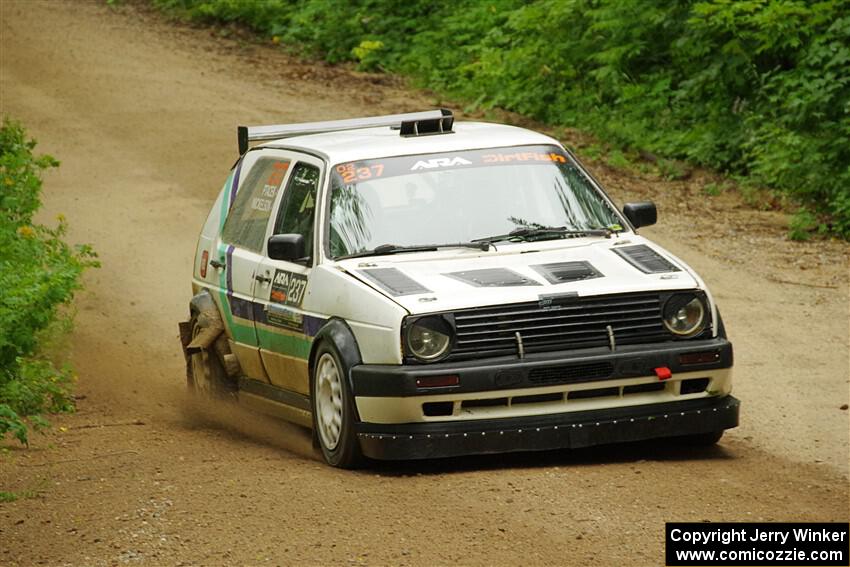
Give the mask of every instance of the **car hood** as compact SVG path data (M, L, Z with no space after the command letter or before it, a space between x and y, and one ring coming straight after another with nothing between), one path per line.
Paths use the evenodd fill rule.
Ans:
M565 294L588 296L635 292L703 288L702 283L686 264L659 246L637 235L629 235L609 238L590 237L553 241L497 244L498 250L483 251L459 248L342 260L337 263L338 267L360 281L388 297L413 314L542 300L541 296Z

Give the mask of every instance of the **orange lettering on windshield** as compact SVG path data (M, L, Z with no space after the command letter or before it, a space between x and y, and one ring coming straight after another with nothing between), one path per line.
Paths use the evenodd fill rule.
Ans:
M566 163L566 159L563 155L555 153L522 152L516 153L492 153L482 155L482 162L487 163L531 162L529 161L546 162Z
M355 167L354 163L336 165L337 172L345 183L352 183L357 181L361 181L382 176L384 169L384 165L379 163L361 167Z

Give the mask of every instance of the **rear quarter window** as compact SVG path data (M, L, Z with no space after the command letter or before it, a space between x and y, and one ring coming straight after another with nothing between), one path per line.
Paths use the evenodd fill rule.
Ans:
M222 241L256 252L261 252L266 231L275 199L283 183L290 164L289 160L274 158L260 158L253 166L241 188L237 193L234 203L228 214L222 233Z

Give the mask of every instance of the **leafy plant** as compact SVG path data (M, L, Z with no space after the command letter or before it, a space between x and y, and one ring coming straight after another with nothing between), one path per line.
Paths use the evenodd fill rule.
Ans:
M380 54L379 52L383 49L384 45L382 41L362 40L358 46L352 49L352 54L359 62L360 69L365 70L373 70L379 68Z
M80 276L84 269L98 265L95 252L87 245L71 247L63 239L67 229L67 221L60 215L54 228L34 222L33 218L41 205L42 171L60 165L53 157L33 155L36 141L27 138L25 130L17 123L4 119L0 133L0 248L0 328L0 436L10 434L23 443L27 442L27 422L36 429L47 424L39 415L44 412L73 411L73 404L69 392L74 377L69 367L57 368L43 347L56 332L69 326L68 316L60 311L60 307L69 304L75 291L80 288Z
M724 188L723 186L715 182L711 182L703 186L702 190L706 195L713 196L718 196L723 192Z
M659 174L666 179L671 180L676 180L684 178L687 176L687 172L681 163L675 160L671 160L661 159L657 165Z
M817 225L850 239L850 62L850 17L845 0L686 0L668 3L641 0L460 0L453 2L381 0L153 0L156 5L205 21L238 22L333 62L356 59L364 67L408 74L419 85L465 101L479 109L503 107L549 123L592 131L613 148L647 150L665 159L685 161L748 177L752 182L778 190L822 220ZM675 177L686 170L676 165L667 173Z
M610 166L618 168L625 168L631 165L630 161L622 151L615 149L608 154L606 161Z

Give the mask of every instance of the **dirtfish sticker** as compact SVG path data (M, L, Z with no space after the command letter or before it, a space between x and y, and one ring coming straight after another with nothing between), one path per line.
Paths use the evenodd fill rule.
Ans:
M295 273L277 269L272 282L272 287L270 295L270 302L297 307L301 305L308 281L305 275Z

